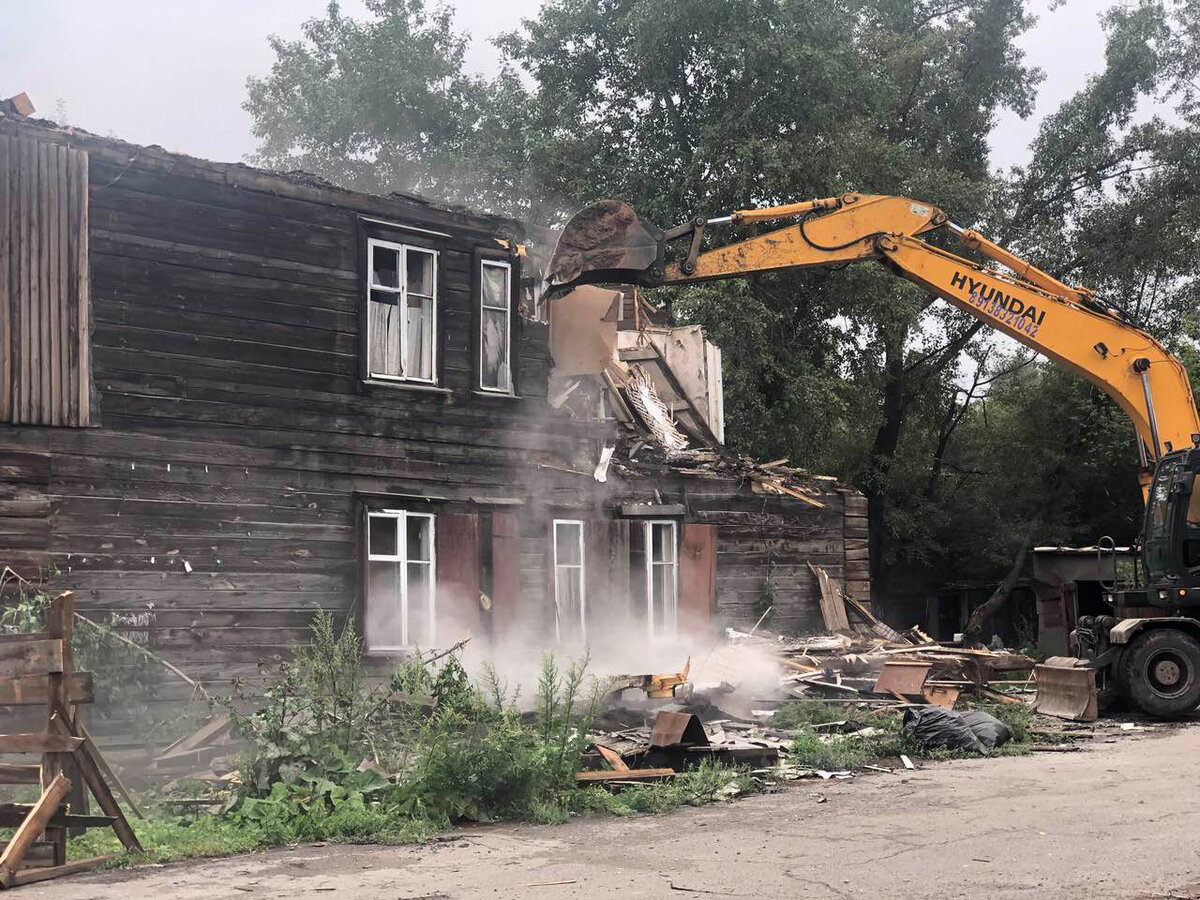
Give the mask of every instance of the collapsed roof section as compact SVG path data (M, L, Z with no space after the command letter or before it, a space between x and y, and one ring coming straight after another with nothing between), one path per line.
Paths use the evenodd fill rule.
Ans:
M549 402L582 418L614 419L639 432L669 455L679 454L691 447L720 447L724 438L720 349L706 339L700 326L671 327L658 323L663 317L632 289L618 290L582 286L550 302L550 336L552 364Z
M609 289L584 285L548 303L552 365L548 402L578 418L612 422L618 428L613 470L631 476L673 474L731 478L747 482L754 492L788 496L819 508L824 504L817 498L833 479L788 466L786 458L762 464L724 447L724 414L720 348L707 339L701 325L670 326L666 315L647 301L636 288Z

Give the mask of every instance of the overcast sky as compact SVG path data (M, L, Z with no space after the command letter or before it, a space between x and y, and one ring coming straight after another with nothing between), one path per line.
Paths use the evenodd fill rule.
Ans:
M267 35L299 36L302 21L322 13L327 0L36 0L6 0L0 32L0 98L26 91L43 117L57 119L63 112L70 124L92 131L220 161L238 161L255 148L248 115L241 109L247 76L266 74L272 61ZM1041 21L1022 41L1030 62L1043 68L1047 74L1032 121L1005 115L993 140L993 163L1005 166L1023 161L1038 118L1076 91L1103 62L1103 35L1097 17L1109 3L1098 0L1073 0L1050 12L1050 0L1035 0ZM540 0L457 0L458 20L474 36L468 64L477 71L493 72L498 55L487 39L535 13ZM362 11L360 0L343 0L346 14Z

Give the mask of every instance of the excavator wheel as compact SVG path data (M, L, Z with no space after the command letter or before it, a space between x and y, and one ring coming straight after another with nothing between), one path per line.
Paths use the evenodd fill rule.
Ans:
M1121 664L1123 671L1118 676L1131 701L1143 712L1156 718L1178 718L1194 710L1200 703L1200 642L1185 632L1171 628L1159 628L1145 632L1136 638L1127 649Z

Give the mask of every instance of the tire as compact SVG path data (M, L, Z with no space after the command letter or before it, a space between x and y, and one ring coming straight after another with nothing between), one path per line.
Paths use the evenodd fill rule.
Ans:
M1200 642L1185 632L1168 627L1152 629L1138 636L1127 649L1123 660L1130 700L1142 711L1151 717L1167 719L1180 717L1194 710L1200 703Z

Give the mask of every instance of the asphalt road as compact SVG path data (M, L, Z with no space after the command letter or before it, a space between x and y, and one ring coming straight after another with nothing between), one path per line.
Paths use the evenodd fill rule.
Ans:
M1111 744L1100 740L1079 752L935 764L915 772L866 776L846 782L803 782L779 793L657 817L578 820L559 827L500 826L469 829L452 839L419 848L307 846L226 859L84 875L21 888L18 897L46 896L59 900L193 900L324 897L447 900L506 898L634 900L638 898L890 898L1200 898L1200 727L1190 726L1122 736Z

